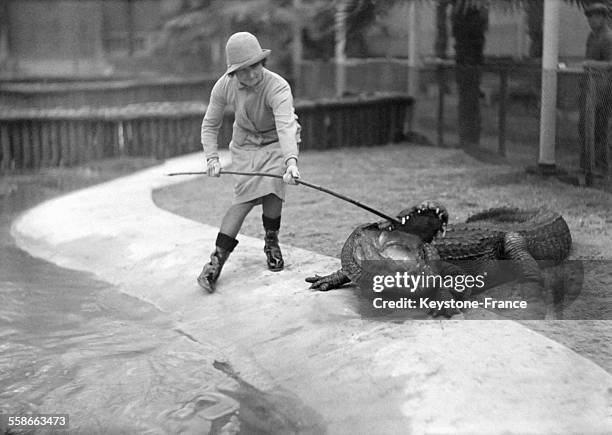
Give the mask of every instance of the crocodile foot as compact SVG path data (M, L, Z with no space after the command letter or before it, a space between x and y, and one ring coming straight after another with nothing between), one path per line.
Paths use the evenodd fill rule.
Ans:
M443 316L447 318L462 314L461 310L455 307L452 303L454 299L452 295L448 289L443 289L438 291L436 298L436 307L429 310L428 314L435 318L439 316Z
M437 308L433 309L430 309L427 314L435 318L439 316L443 316L449 319L456 315L461 315L462 313L459 309L455 308Z
M350 280L345 274L340 271L337 271L329 275L322 276L315 274L315 276L305 278L305 281L311 284L310 288L321 291L326 291L337 288L341 287L341 286L350 282Z

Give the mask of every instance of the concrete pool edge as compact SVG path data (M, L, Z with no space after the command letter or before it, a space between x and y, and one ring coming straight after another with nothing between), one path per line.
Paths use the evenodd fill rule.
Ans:
M183 180L164 175L175 170L202 170L202 157L200 153L169 160L163 165L48 201L21 215L11 227L19 248L65 267L91 272L99 277L173 315L183 330L197 339L212 340L219 346L219 359L229 359L247 380L263 388L280 385L295 392L306 404L322 414L331 433L398 433L410 428L415 432L492 433L515 432L557 433L562 432L598 433L611 428L609 408L612 377L598 366L570 350L512 321L417 321L400 324L363 319L353 310L350 290L316 294L308 290L303 276L337 269L339 260L283 245L288 269L277 274L264 270L261 263L261 241L242 236L240 246L228 264L215 295L203 295L194 280L219 230L158 209L150 198L153 189Z

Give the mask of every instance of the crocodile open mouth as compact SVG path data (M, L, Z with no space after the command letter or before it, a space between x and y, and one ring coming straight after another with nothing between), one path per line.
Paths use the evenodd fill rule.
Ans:
M429 234L433 237L441 235L443 237L445 234L449 216L444 206L434 201L425 201L419 205L402 211L397 217L400 221L402 226L408 227L408 232L415 232L421 234Z
M413 208L411 212L406 215L401 217L402 224L405 224L408 219L415 215L428 216L434 217L440 220L444 224L448 224L448 213L444 207L440 205L436 205L429 202L425 202Z

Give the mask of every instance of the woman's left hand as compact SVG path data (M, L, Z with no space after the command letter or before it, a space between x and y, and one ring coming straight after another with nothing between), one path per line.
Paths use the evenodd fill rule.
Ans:
M294 185L298 184L296 180L298 180L300 177L299 171L297 165L293 164L292 164L287 167L285 174L283 176L283 180L285 183Z

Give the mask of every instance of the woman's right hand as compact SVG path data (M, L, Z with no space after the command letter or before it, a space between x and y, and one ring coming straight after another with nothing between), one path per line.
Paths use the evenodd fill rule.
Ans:
M208 160L207 161L207 170L208 176L215 177L219 177L220 175L221 170L221 166L218 158L212 158Z

